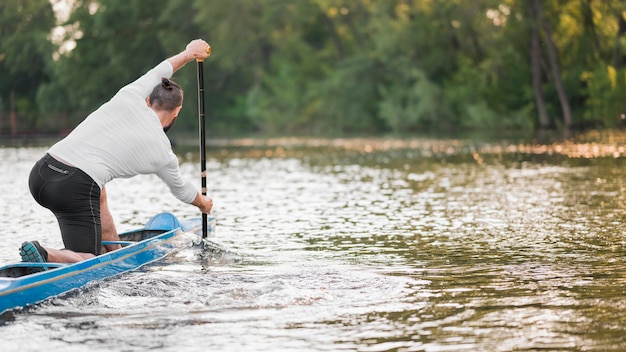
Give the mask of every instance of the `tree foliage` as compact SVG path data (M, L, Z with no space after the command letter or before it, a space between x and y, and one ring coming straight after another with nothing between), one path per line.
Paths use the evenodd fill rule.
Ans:
M51 124L56 112L70 114L76 123L119 89L168 56L182 50L188 41L199 36L210 42L215 52L205 65L205 92L210 133L217 134L257 133L337 135L367 133L389 133L450 132L469 129L525 129L555 127L599 126L614 127L622 123L626 109L626 2L619 0L441 0L241 0L235 1L171 0L166 2L115 0L74 0L70 17L62 23L56 22L48 0L3 1L0 7L0 95L5 103L12 91L17 96L19 113L39 111L33 126ZM197 111L195 68L185 67L174 76L187 92L179 130L194 130ZM65 42L75 42L75 48L64 51L49 39L52 29L59 26L65 29Z
M10 105L22 112L24 117L30 120L28 124L33 127L36 123L36 114L32 114L39 110L36 104L35 99L39 86L50 80L50 76L47 68L50 60L48 56L54 48L49 39L50 31L54 24L54 14L50 2L46 0L25 0L23 1L4 1L0 3L0 104L0 111L8 111Z

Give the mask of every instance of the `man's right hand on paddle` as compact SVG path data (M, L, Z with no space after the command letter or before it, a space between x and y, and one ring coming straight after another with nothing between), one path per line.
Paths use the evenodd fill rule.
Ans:
M197 207L198 207L201 212L206 214L210 214L213 204L212 199L199 193L198 193L192 204L193 205Z

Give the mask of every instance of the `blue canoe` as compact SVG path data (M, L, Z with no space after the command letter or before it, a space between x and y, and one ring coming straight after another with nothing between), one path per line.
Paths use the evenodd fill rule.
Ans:
M120 241L107 243L119 243L124 247L81 262L70 264L48 263L15 263L0 267L0 314L10 310L28 306L82 287L91 282L107 278L136 269L144 265L158 260L180 249L190 247L194 242L199 242L201 229L201 218L182 221L170 213L160 213L150 219L143 228L120 234ZM40 268L46 266L48 270L30 274L34 268ZM213 229L213 220L209 215L208 228L210 234Z

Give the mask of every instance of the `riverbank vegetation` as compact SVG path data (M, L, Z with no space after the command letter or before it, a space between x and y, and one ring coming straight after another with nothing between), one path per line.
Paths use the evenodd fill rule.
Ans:
M443 134L471 130L578 130L621 127L626 117L626 1L617 0L442 0L313 0L299 1L265 0L214 1L169 0L147 6L146 2L119 0L25 0L0 3L0 132L5 135L22 131L59 131L71 129L91 111L110 98L121 87L167 57L183 49L189 40L200 36L210 42L214 53L205 63L205 90L209 135L304 135L335 136L383 134L405 135L431 133ZM197 130L196 71L189 65L174 75L186 91L185 105L176 128L183 132ZM63 4L71 5L64 14Z

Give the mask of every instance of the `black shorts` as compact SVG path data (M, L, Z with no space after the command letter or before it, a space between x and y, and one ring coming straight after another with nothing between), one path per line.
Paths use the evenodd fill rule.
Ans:
M41 205L51 210L57 218L65 248L77 252L99 255L101 251L102 229L100 218L100 188L94 180L80 169L64 164L47 154L37 162L31 171L29 179L29 185L31 193L36 201Z

